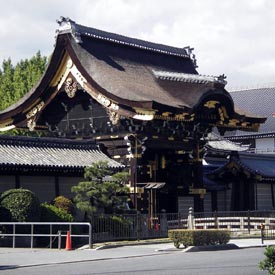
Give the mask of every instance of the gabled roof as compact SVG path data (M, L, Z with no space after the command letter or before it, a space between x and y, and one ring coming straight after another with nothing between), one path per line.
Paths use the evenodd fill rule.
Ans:
M179 121L193 121L196 113L198 118L207 119L209 123L218 123L220 127L232 129L241 128L249 131L258 129L259 124L264 122L266 118L235 112L233 100L230 95L225 89L225 77L202 76L197 73L195 57L190 47L178 48L127 37L80 25L68 18L62 17L59 21L55 48L46 71L35 87L14 105L0 113L0 128L5 130L14 127L25 127L34 128L41 112L45 109L60 92L65 91L70 98L74 97L78 90L82 90L86 92L109 111L117 116L144 120L161 119ZM214 116L216 121L212 122Z
M2 168L8 166L18 167L22 166L27 167L47 167L51 168L74 169L85 168L86 166L90 166L94 163L100 161L107 161L110 167L117 168L123 167L124 166L111 159L101 151L99 149L95 143L87 141L78 141L49 138L38 138L18 136L13 137L0 135L0 167Z
M61 17L57 22L60 26L57 32L60 34L68 33L68 32L72 34L74 38L77 43L83 43L83 38L84 36L107 41L109 42L140 49L143 49L147 51L151 51L169 55L172 55L187 58L189 59L191 53L193 49L189 47L179 48L155 43L125 36L85 26L78 24L69 18Z
M239 152L243 152L248 150L250 146L246 145L242 145L235 142L233 142L222 137L214 133L210 133L207 138L206 148L215 152L220 151L224 153L229 152L235 151Z
M240 90L232 91L230 94L232 97L236 106L247 111L247 112L254 113L267 118L265 123L260 125L259 131L254 133L252 132L248 133L243 131L238 131L230 133L230 137L231 136L235 135L235 139L239 136L255 135L256 136L267 135L271 134L274 135L275 131L275 118L271 115L275 113L275 87L271 87L267 88L261 88Z
M230 158L227 163L215 170L208 173L208 175L220 175L228 172L230 173L234 173L233 169L234 170L243 169L245 173L253 175L258 181L275 181L275 156L272 154L253 154L249 153L239 152L238 154L236 153L232 154Z

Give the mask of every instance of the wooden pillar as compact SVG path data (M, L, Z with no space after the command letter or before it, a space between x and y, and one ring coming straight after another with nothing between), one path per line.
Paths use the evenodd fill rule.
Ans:
M131 199L135 209L138 210L137 207L137 158L131 158L130 161L130 184L132 191L133 189Z
M59 179L59 177L57 176L55 176L54 180L55 184L55 195L56 197L60 195Z
M193 146L193 188L196 189L202 189L204 188L203 181L203 169L202 158L200 150L200 146L199 142L196 142L195 146ZM194 212L204 212L204 196L201 194L195 194L194 197Z
M252 178L251 181L250 179L248 183L249 185L249 210L255 210L255 194L254 181Z
M217 191L212 191L211 194L211 207L212 209L210 210L214 211L218 211L218 202Z

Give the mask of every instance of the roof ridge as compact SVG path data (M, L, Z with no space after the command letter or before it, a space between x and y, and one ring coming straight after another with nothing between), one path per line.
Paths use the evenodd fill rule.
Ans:
M178 81L204 84L209 83L217 83L221 84L225 86L227 84L226 77L224 74L219 76L210 75L196 74L191 74L179 72L165 71L157 70L153 70L153 73L157 78L167 80L171 80Z
M40 137L18 136L12 136L0 135L0 144L4 145L23 146L44 147L59 148L86 148L98 149L96 143L90 140L76 140L64 139L48 137Z
M193 61L195 67L197 67L195 55L193 53L194 48L187 46L182 48L161 44L140 39L126 36L114 33L101 30L94 28L81 25L72 20L68 17L61 16L57 23L59 24L59 28L56 30L57 34L70 33L72 34L74 38L77 43L82 43L81 35L92 37L119 44L130 46L141 49L148 50L165 54L172 55L180 57L189 58Z

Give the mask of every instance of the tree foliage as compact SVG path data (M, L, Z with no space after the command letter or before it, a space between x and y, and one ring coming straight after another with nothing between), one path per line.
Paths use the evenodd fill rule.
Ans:
M47 62L47 58L45 56L41 56L41 52L37 52L34 56L29 59L22 60L13 66L11 59L4 60L2 64L2 70L0 67L0 94L1 98L0 105L0 111L8 107L17 101L22 97L34 86L41 76L45 70Z
M40 205L41 213L41 221L44 222L73 222L73 216L65 210L54 205L52 205L47 203L43 203Z
M72 201L64 196L59 196L55 198L54 197L53 204L54 206L63 210L67 213L72 215L73 214L74 206Z
M264 254L267 257L259 263L259 266L260 270L267 270L271 275L275 275L275 247L273 246L270 246L266 247Z
M128 181L129 174L125 172L114 173L112 169L108 167L108 162L98 162L87 168L86 167L84 176L87 181L79 182L78 185L72 187L72 190L76 195L74 199L76 203L76 207L85 212L89 215L96 212L100 209L104 209L106 213L113 213L123 208L128 200L127 194L129 193L128 187L124 184Z
M20 222L24 222L39 221L40 217L40 210L39 206L40 204L38 199L35 194L31 191L27 189L10 189L1 194L0 201L0 205L4 208L10 212L11 217L12 221Z

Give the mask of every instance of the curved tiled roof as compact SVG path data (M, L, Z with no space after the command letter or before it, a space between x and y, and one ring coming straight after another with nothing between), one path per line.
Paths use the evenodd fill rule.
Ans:
M242 109L246 110L250 112L267 118L266 122L260 126L258 133L254 133L256 135L266 134L270 133L275 132L275 118L271 116L275 111L275 87L268 88L264 88L250 89L234 91L230 93L236 106ZM237 136L242 135L252 135L253 133L249 132L238 131L234 134Z
M226 139L214 133L210 133L208 137L208 141L207 142L206 147L211 149L225 151L238 151L236 152L247 151L249 148L249 146L236 143Z
M124 104L128 104L147 103L150 107L153 102L179 108L183 106L189 108L194 106L202 95L212 87L207 84L164 81L160 83L158 78L154 75L153 71L162 71L164 70L172 72L185 73L191 75L197 74L191 61L173 56L167 55L154 55L145 51L141 53L139 50L125 47L121 48L114 47L110 43L106 44L103 40L94 42L89 38L83 37L83 44L76 43L74 39L70 37L70 43L78 59L85 70L89 75L103 90L108 92L110 97L114 96L113 100L120 102L125 99Z
M45 139L41 138L13 137L0 137L0 165L11 165L18 166L16 165L31 166L39 166L63 168L83 168L99 161L107 161L110 167L116 168L123 167L121 164L111 159L97 148L96 144L90 144L80 141L76 142L67 140L64 141L60 140L47 138Z
M218 174L226 169L226 168L230 163L235 162L238 166L243 168L245 170L255 175L257 175L261 176L263 181L264 180L268 181L270 180L275 181L275 156L271 154L258 154L244 153L243 152L236 154L232 155L229 161L222 166L208 173L208 175L214 174Z
M157 52L164 54L173 55L187 58L191 58L189 52L193 50L189 47L180 48L151 42L139 39L128 37L121 35L85 26L79 24L68 18L62 17L57 21L61 27L56 31L59 33L63 33L68 32L72 33L75 39L78 43L82 43L81 36L86 36L110 42L115 43L146 50Z
M224 86L228 83L225 80L226 77L224 76L225 75L216 77L216 76L201 75L181 73L165 71L155 71L153 70L154 75L159 79L175 81L178 81L188 83L211 84L210 83L222 84L220 85Z
M27 116L34 109L40 114L49 107L58 93L64 89L67 73L72 74L78 84L103 106L111 109L114 105L119 116L137 119L148 112L154 113L157 120L159 115L170 113L174 115L187 113L193 115L199 111L209 113L210 106L205 103L213 104L213 113L217 107L213 102L217 102L226 108L217 119L223 119L224 111L230 119L235 119L240 122L248 122L248 127L245 123L244 129L257 130L259 124L266 119L248 115L235 111L233 101L230 95L224 88L225 82L223 77L214 77L198 75L194 58L191 47L178 48L127 37L83 26L76 23L68 18L61 18L54 51L46 71L36 86L17 103L0 113L0 126L3 131L15 127L27 127L27 121L31 122ZM222 133L229 127L234 130L234 125L228 126L228 120L219 127ZM38 112L37 102L43 103ZM44 121L40 127L47 127ZM98 99L108 99L103 102ZM106 102L112 103L107 107Z
M263 176L264 177L275 177L275 157L272 155L251 154L250 154L249 153L245 154L240 154L238 161L237 161L240 165L242 168L246 169L252 173Z

